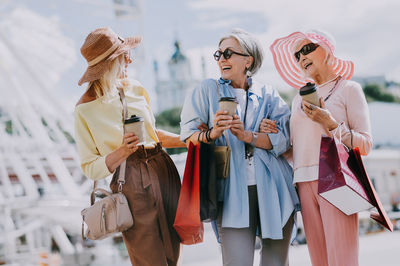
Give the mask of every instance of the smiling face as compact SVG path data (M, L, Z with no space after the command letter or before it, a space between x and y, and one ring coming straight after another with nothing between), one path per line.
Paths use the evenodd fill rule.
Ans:
M246 78L245 71L251 66L253 59L251 56L244 56L236 54L232 54L229 59L225 59L225 57L221 56L218 62L218 66L219 66L222 78L227 80L231 80L231 85L236 88L242 87ZM224 52L227 48L234 52L242 54L246 54L241 48L238 41L233 38L227 38L221 42L219 47L219 51Z
M301 70L305 73L306 77L314 78L317 75L326 67L326 52L322 47L318 46L315 50L305 55L301 53L299 53L299 55L297 63ZM311 41L307 39L301 41L296 45L295 52L296 52L300 51L304 46L311 43Z

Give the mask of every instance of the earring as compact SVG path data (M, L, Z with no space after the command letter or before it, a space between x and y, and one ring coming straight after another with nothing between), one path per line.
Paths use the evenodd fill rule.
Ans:
M249 89L252 85L252 79L251 77L252 75L251 70L250 72L246 66L245 72L246 76L247 89L248 87Z

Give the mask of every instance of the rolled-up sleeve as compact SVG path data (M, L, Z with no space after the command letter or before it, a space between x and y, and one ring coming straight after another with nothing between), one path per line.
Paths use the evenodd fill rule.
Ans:
M94 180L98 180L106 177L112 174L109 170L105 162L106 156L101 156L98 151L95 144L94 140L92 136L85 120L81 115L78 110L75 110L75 138L78 152L80 159L81 164L81 168L85 176L89 178Z
M268 151L276 157L280 156L289 149L290 145L290 134L289 136L290 129L289 125L290 115L290 110L285 101L281 98L279 94L276 90L272 90L270 97L270 102L267 106L270 111L268 111L268 116L270 120L277 120L277 125L278 133L269 133L268 135L270 139L272 145L272 149Z
M361 155L367 155L370 151L373 145L371 133L371 127L370 122L368 105L366 101L365 96L361 87L358 83L352 81L351 86L346 88L346 101L347 123L342 123L339 128L339 130L333 130L336 137L339 138L341 137L342 141L346 146L351 147L358 147L360 151Z
M200 85L196 87L191 91L189 91L187 95L182 109L180 127L181 127L180 138L183 142L197 131L199 131L198 126L202 123L208 124L209 111L210 105L208 97L208 87L212 80L204 80Z

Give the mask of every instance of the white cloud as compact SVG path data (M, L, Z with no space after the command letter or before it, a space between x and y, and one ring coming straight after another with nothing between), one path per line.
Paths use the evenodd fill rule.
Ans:
M219 28L227 28L233 25L240 23L240 19L230 17L232 18L224 19L215 19L211 21L212 20L205 20L200 24L196 27L199 28L203 29L212 28L214 29Z

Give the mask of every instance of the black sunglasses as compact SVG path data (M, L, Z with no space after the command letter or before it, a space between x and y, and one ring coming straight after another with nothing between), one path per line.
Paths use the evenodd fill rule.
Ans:
M309 43L305 45L300 49L300 50L294 53L296 60L298 63L300 59L300 53L304 55L306 55L314 51L315 51L316 48L320 46L319 45L314 43Z
M219 50L216 51L213 55L215 60L217 61L221 60L220 59L222 55L225 59L229 59L233 54L236 54L242 56L248 56L250 55L240 53L233 51L228 48L223 52L222 52Z

